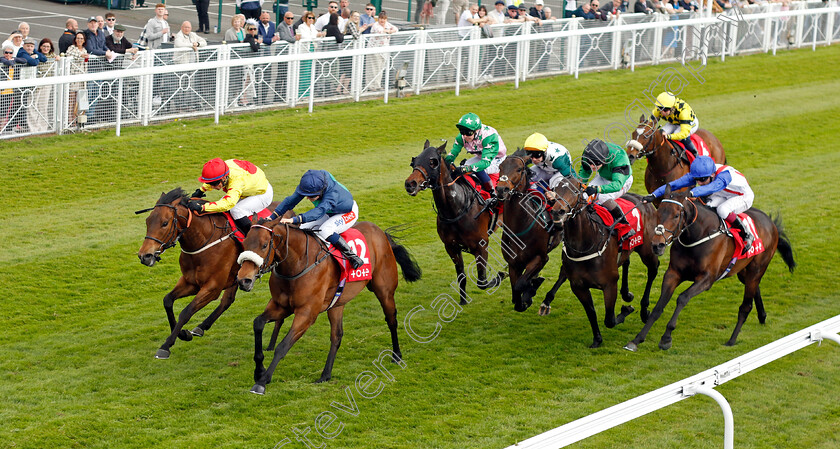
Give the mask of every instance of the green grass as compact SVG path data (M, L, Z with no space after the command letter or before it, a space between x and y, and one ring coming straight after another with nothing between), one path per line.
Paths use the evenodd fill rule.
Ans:
M415 343L406 333L401 319L418 304L426 308L411 321L416 332L430 333L438 319L429 305L438 294L448 292L455 273L435 233L429 192L412 199L402 189L410 158L421 151L423 140L453 139L456 118L470 109L499 130L510 149L538 130L580 155L582 139L591 138L623 115L624 108L654 81L664 67L528 81L517 91L510 85L489 86L455 95L449 92L391 101L319 106L312 115L298 109L222 118L218 126L206 119L124 129L120 139L111 131L0 142L0 152L7 174L0 251L0 276L7 291L0 303L0 442L7 447L266 447L290 438L287 448L305 448L293 432L310 428L311 444L335 448L500 448L694 374L837 314L838 236L832 223L840 208L831 198L840 154L836 150L840 48L832 47L710 61L703 84L692 82L682 94L725 145L730 163L747 175L757 195L756 207L783 215L800 266L792 276L777 256L761 283L769 320L763 327L752 314L734 347L723 346L734 324L743 289L733 278L694 299L682 313L671 351L655 347L674 305L670 305L637 354L621 349L642 327L637 313L613 330L603 328L603 348L590 351L591 332L579 303L564 285L549 317L537 317L535 307L522 314L512 311L508 284L491 295L471 287L472 302L428 344ZM162 191L178 187L193 189L203 161L216 156L247 159L262 165L280 199L308 168L327 168L355 193L363 218L385 227L407 222L417 225L403 239L421 263L425 278L416 284L402 283L397 293L405 368L389 366L394 378L376 398L364 399L353 386L357 375L375 369L371 363L390 341L380 308L371 293L364 292L346 308L344 338L330 383L315 385L329 348L329 324L322 316L280 364L264 398L249 394L253 373L251 319L262 311L268 297L266 282L239 298L203 339L176 343L167 362L151 357L169 332L160 300L178 278L177 250L170 250L152 270L139 264L135 255L145 233L144 217L131 212L152 205ZM839 447L840 405L837 401L839 348L828 342L798 352L718 387L734 410L738 448ZM710 399L697 396L578 443L573 447L690 448L719 447L723 432L719 407ZM316 417L331 409L342 423L341 433L328 441L314 433ZM643 270L634 256L630 284L637 297L643 286ZM359 411L355 417L330 406L347 402L346 387L352 391ZM555 253L544 274L555 276L559 258ZM639 164L635 192L643 190ZM602 301L596 293L599 320L603 319ZM652 294L658 298L660 277Z

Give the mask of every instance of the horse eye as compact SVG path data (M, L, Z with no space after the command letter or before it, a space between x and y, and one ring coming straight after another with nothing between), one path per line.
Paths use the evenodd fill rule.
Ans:
M262 249L266 249L268 247L268 243L264 243L266 244L263 244Z
M431 159L429 162L430 167L432 168L436 168L438 164L438 161L435 159Z
M169 220L165 221L164 221L161 226L167 226L169 222L167 221Z

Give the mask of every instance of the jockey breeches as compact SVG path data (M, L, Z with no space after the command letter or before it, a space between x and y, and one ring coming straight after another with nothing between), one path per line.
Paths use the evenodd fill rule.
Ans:
M676 133L680 130L680 125L676 124L669 123L665 123L662 127L663 132L668 135ZM695 118L691 124L691 128L689 136L695 134L699 126L699 119Z
M352 208L352 211L348 212L331 215L325 215L319 219L311 222L307 222L300 225L300 229L314 229L320 239L325 240L334 233L340 234L353 226L356 222L358 218L358 206L354 200Z
M488 175L491 174L499 173L500 170L499 167L504 158L494 158L491 162L489 166L484 170ZM478 155L466 160L465 165L472 165L477 163L481 161L481 155ZM476 172L477 175L480 172Z
M241 199L233 208L229 211L234 220L244 217L249 217L256 213L257 213L268 207L273 199L273 189L269 182L266 188L265 193Z
M718 194L712 194L709 199L707 205L716 209L718 215L724 220L731 213L739 214L744 212L753 206L754 194L751 190L741 195L734 195L728 194L724 195Z
M548 187L548 189L552 189L557 186L564 177L562 173L558 171L553 173L547 172L538 167L533 166L529 168L533 174L532 179L533 182L542 184L543 188Z
M633 181L633 177L629 176L625 183L619 191L611 193L599 193L596 200L596 204L601 204L605 201L610 199L614 200L620 197L628 191L632 185ZM608 184L611 182L597 174L588 185L593 186L599 186ZM583 198L587 199L588 197L585 193Z

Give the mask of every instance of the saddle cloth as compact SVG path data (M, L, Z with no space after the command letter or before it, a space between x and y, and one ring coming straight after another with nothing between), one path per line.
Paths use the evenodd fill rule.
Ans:
M631 250L643 243L643 224L641 219L641 215L634 207L635 205L631 202L622 198L615 200L625 214L626 218L630 224L630 226L620 223L615 226L619 241L632 229L636 229L636 233L632 238L624 240L620 250ZM610 212L602 206L595 204L595 210L606 226L611 226L614 220Z
M352 267L339 250L330 245L330 252L341 268L340 283L368 280L372 279L372 274L367 243L363 234L355 228L351 228L341 234L341 236L355 252L365 263L357 269L352 269Z
M750 230L754 237L754 240L750 249L746 251L740 229L727 224L728 229L734 240L735 244L735 248L733 256L737 260L748 258L764 252L765 248L762 241L758 235L752 218L745 213L738 214L738 218L749 226Z
M707 156L712 157L709 149L705 143L697 134L690 135L690 137L693 144L698 153L698 156ZM674 143L683 149L688 160L689 164L693 162L695 157L691 152L685 151L685 146L679 141L674 141Z
M241 243L243 242L245 237L237 227L231 215L228 211L223 212L223 213L231 226L235 231L233 234L233 238L234 238ZM258 218L267 218L273 213L273 209L266 208L261 211L257 213Z
M481 188L481 185L473 175L465 175L463 178L476 190L478 191L481 196L486 202L490 197L490 193ZM496 173L494 174L487 174L490 178L492 186L495 190L500 174Z

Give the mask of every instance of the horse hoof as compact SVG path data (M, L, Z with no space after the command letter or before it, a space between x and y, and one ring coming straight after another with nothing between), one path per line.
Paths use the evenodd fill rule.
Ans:
M634 300L634 296L632 292L628 292L626 295L622 295L624 301L627 302L631 302Z
M632 352L636 352L638 351L638 347L635 343L631 341L624 346L624 349Z
M322 376L322 377L315 381L314 383L317 384L329 381L331 378L331 376L327 376L327 377Z
M737 342L733 340L729 340L723 345L731 347L735 345L736 343Z
M660 349L662 350L666 350L670 349L672 345L671 341L660 341L659 346Z
M633 307L629 305L625 305L621 307L621 314L625 316L626 316L634 312L635 311L634 307Z
M156 360L157 359L167 359L171 356L169 355L171 354L169 350L164 349L160 348L162 349L158 349L155 355Z
M541 304L539 312L539 316L546 316L550 315L551 307L545 304Z
M191 341L193 337L191 333L189 331L185 330L182 329L178 334L178 338L184 341Z
M462 306L469 304L465 299L461 299L459 303Z
M190 331L190 332L193 336L202 337L204 336L204 330L199 327L197 327Z
M602 340L598 339L600 340L594 340L592 344L588 347L591 349L595 349L600 347L602 343Z
M264 395L265 393L265 386L257 384L255 384L250 390L251 393L259 395Z

